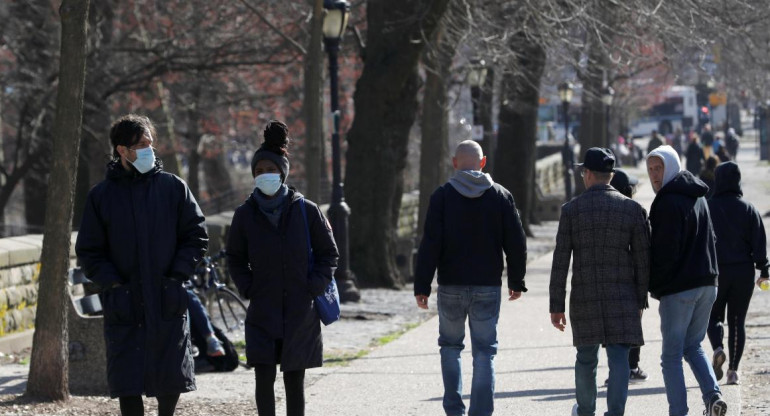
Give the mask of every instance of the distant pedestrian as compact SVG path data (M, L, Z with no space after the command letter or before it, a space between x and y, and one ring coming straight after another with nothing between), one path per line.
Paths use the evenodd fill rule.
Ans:
M575 368L576 395L577 403L572 413L579 415L594 415L596 408L597 388L596 375L600 346L605 344L610 368L607 396L608 415L624 415L627 400L629 377L629 347L644 344L641 320L641 313L646 303L649 278L650 231L646 211L636 202L624 196L609 184L612 178L615 160L609 149L591 148L585 153L584 163L578 165L587 191L562 206L550 280L550 312L552 325L563 332L567 323L565 315L566 286L571 256L573 260L570 301L570 317L573 334L573 344L577 349Z
M745 345L745 321L755 282L755 268L760 271L760 280L767 280L770 275L767 270L770 266L766 250L766 235L761 215L752 204L742 198L741 175L738 165L733 162L727 162L719 165L716 169L714 196L708 201L711 216L718 243L716 248L719 272L717 298L711 311L708 332L708 336L714 352L712 364L717 380L721 380L723 376L722 366L726 360L723 341L724 335L723 323L727 323L729 328L728 337L729 363L727 373L727 384L740 384L738 368ZM725 320L725 311L727 307L727 320Z
M707 159L704 168L700 171L699 177L708 187L708 191L706 195L705 194L706 199L710 199L714 192L715 176L715 170L720 161L716 155L712 155Z
M254 367L256 404L258 415L275 415L275 400L274 387L278 364L282 372L286 396L287 416L303 416L305 411L304 378L306 369L323 366L323 347L319 317L313 306L313 298L324 293L325 286L330 283L337 265L338 251L328 222L317 205L305 198L306 216L301 207L303 195L285 183L291 169L288 154L289 130L283 122L271 120L264 129L264 142L252 157L251 169L255 187L248 199L235 210L229 233L226 252L229 271L242 297L250 301L245 325L246 359L248 364Z
M723 399L712 368L701 346L708 324L711 308L716 298L717 268L717 259L714 233L705 196L709 188L704 183L689 172L681 169L679 158L670 146L662 146L648 155L647 164L649 178L656 195L650 211L652 232L650 290L653 298L660 300L659 311L661 320L662 346L661 364L669 408L669 416L688 415L687 395L682 364L683 357L688 363L699 385L708 416L725 416L727 405Z
M629 174L622 169L616 168L610 184L614 188L629 199L633 199L638 183L638 178ZM648 378L648 374L639 366L640 358L640 346L631 346L629 353L629 366L630 370L629 377L629 382L645 382ZM648 309L648 304L646 301L642 308ZM604 383L609 385L609 379Z
M711 123L705 123L701 135L701 144L703 151L704 155L704 159L707 160L713 153L714 135L712 131Z
M697 133L691 131L689 142L685 151L686 165L687 170L694 175L699 175L703 164L703 151L700 145Z
M500 313L502 276L505 262L507 269L508 300L514 301L527 291L524 278L526 271L526 237L512 195L501 185L494 183L490 175L482 172L487 160L478 143L469 140L459 143L452 162L456 172L449 182L439 187L431 196L416 265L414 293L418 307L427 309L434 274L438 269L438 285L439 343L444 388L443 407L447 415L464 415L467 411L462 399L461 353L464 348L466 318L469 322L473 361L473 377L471 386L469 416L492 415L494 408L493 400L495 383L494 360L498 349L497 326Z
M740 143L738 135L736 133L734 128L729 128L725 140L725 146L728 152L732 159L732 160L737 161L737 153Z
M682 155L683 157L685 147L687 143L686 137L683 131L680 127L677 127L672 137L672 146L679 156L681 161Z
M648 154L655 149L660 146L664 144L663 141L658 134L656 130L652 130L651 137L648 144L647 152Z
M113 124L110 131L113 159L107 166L106 179L95 186L88 194L75 249L86 276L101 287L107 360L107 377L111 397L118 397L122 416L144 415L142 395L157 397L159 416L173 416L180 393L196 390L188 317L188 295L182 283L189 279L207 249L208 241L203 214L185 182L174 175L164 172L154 153L155 128L147 117L130 114L122 117Z

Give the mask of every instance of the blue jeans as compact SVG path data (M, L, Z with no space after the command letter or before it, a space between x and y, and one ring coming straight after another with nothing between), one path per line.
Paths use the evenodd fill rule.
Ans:
M188 298L189 298L188 307L192 328L205 338L209 335L214 334L214 330L211 324L205 309L197 295L191 290L187 288Z
M468 318L472 345L473 371L469 416L487 416L492 414L494 409L493 400L495 379L493 362L498 349L497 330L501 301L501 288L493 286L451 286L443 285L438 287L439 336L438 343L440 347L441 362L444 387L443 406L446 414L450 416L465 415L465 406L462 400L462 379L460 355L464 348L465 326L466 317Z
M576 397L578 405L578 416L594 416L596 408L597 388L596 374L599 360L598 353L601 345L577 346L575 370ZM606 349L610 372L607 393L608 412L604 416L623 416L628 394L628 385L630 370L628 359L630 346L625 344L607 344Z
M721 393L710 363L701 346L705 336L712 306L716 298L717 287L711 285L660 297L659 313L661 318L662 350L661 363L670 416L688 415L687 395L682 362L682 357L687 361L700 387L703 401L707 403L712 396Z

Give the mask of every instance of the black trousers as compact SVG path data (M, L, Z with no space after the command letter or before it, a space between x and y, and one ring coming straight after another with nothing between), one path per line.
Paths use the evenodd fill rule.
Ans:
M729 369L737 371L745 346L745 321L750 302L754 289L754 272L753 265L749 263L745 265L720 267L720 272L718 280L719 284L716 300L712 308L707 334L713 349L724 348L723 342L724 336L724 323L728 324L728 345ZM725 308L728 312L725 320Z
M119 398L121 414L123 416L144 416L144 410L142 396L123 396ZM176 395L160 396L157 397L158 405L158 416L173 416L180 394L174 394Z
M277 371L277 365L269 364L271 365L255 365L255 372L256 388L255 394L258 413L261 416L275 416L275 402L274 387ZM284 383L286 395L287 416L304 416L305 407L304 388L304 382L305 370L287 371L283 372Z
M640 347L636 346L637 347L631 347L629 351L629 367L630 369L634 369L638 368L638 366L640 359Z

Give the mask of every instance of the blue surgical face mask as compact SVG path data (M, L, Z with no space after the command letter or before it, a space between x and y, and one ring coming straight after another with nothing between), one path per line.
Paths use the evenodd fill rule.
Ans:
M143 174L148 172L154 167L155 163L155 156L152 147L146 147L148 148L137 149L135 152L137 157L135 161L131 162L129 161L139 172Z
M268 196L273 196L278 190L282 184L281 175L277 173L265 173L261 174L255 178L255 186L264 194Z

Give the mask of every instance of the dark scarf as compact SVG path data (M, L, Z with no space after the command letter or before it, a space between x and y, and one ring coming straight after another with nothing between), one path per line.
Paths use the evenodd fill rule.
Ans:
M269 199L256 188L253 190L252 197L258 205L260 210L264 213L272 225L277 228L279 220L285 204L284 203L288 194L288 188L284 183L281 186L273 197Z

